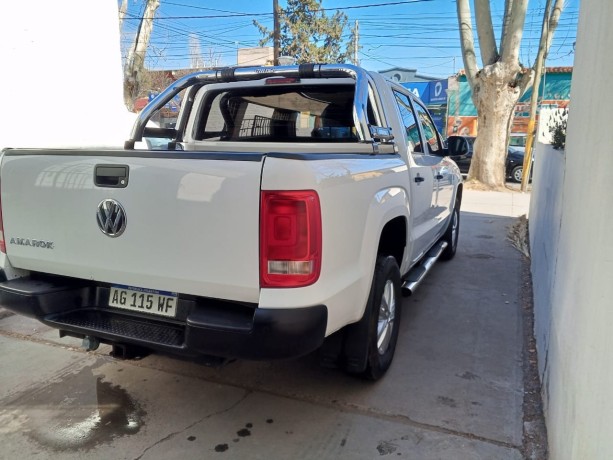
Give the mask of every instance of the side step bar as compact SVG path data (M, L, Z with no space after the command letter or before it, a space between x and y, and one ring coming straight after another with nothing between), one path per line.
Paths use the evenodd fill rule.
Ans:
M446 241L439 241L427 252L418 265L412 268L406 276L402 285L403 295L408 296L414 293L426 275L434 265L448 244Z

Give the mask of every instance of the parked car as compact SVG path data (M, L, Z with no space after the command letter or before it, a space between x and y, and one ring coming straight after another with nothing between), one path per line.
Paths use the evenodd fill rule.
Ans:
M522 179L525 147L509 146L507 154L505 170L507 178L519 183ZM447 141L448 145L451 143L458 144L466 140L467 147L463 149L460 145L458 149L467 152L459 157L454 157L454 159L460 169L462 174L467 174L469 170L473 153L473 148L476 137L472 136L450 136Z

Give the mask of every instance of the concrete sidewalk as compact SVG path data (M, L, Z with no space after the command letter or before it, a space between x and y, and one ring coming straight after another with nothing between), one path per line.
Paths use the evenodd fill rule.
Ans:
M115 361L108 357L108 347L102 347L95 353L84 353L75 339L57 339L57 332L26 318L10 316L0 319L0 428L3 439L0 458L77 459L86 457L96 459L234 458L257 459L371 459L380 457L411 459L522 459L524 386L522 368L523 331L521 309L522 256L506 239L509 226L522 214L527 214L529 196L514 192L487 192L466 190L464 195L459 248L455 260L437 265L415 295L404 300L400 337L394 363L386 376L375 384L354 379L334 370L320 368L315 354L295 361L264 363L240 361L215 369L156 355L137 361Z
M469 190L463 203L462 210L466 212L470 212L480 214L486 214L503 217L516 217L524 214L528 215L530 199L530 193L524 193L510 190L506 192L477 191Z

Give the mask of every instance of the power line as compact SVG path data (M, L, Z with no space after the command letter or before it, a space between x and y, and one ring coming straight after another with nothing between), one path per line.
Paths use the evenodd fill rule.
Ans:
M418 3L425 4L433 0L379 2L363 5L350 5L343 7L321 8L322 11L348 10L348 20L360 20L360 44L370 52L359 51L369 61L377 61L390 66L389 62L418 59L424 62L429 59L444 61L434 67L444 68L452 54L461 55L461 48L458 38L457 15L447 11L408 13L409 9L398 8L403 12L393 15L388 11L383 15L364 14L363 9ZM177 8L188 8L212 13L195 16L159 15L152 35L150 55L148 53L147 61L188 62L190 56L187 45L189 34L196 34L204 46L214 49L216 53L227 58L235 54L238 47L254 47L259 45L259 35L253 28L251 18L256 17L267 26L272 22L273 12L255 12L235 11L185 4L178 0L168 2L164 0L162 6L172 5ZM550 60L563 59L572 54L572 42L576 41L577 8L565 8L554 37L549 55ZM521 47L522 61L527 62L526 54L536 52L529 49L528 43L540 34L540 21L536 18L545 8L532 8L527 14ZM211 26L199 27L181 19L211 19ZM131 21L124 22L124 31L134 30L134 20L143 17L142 11L138 16L130 15ZM492 10L495 34L500 34L501 27L496 18L496 11ZM350 34L345 32L341 39L344 45ZM414 56L399 56L403 49ZM122 46L128 42L127 38L122 40ZM474 45L479 49L477 36Z
M237 12L237 13L218 15L204 15L182 16L178 16L156 17L152 18L144 17L136 17L124 18L127 19L138 19L167 20L204 19L215 19L232 17L257 16L272 16L274 13L247 13ZM319 12L344 10L361 9L374 7L391 6L406 4L414 4L435 1L433 0L409 0L405 1L401 1L362 5L358 5L342 7L330 8L323 8L311 10L311 12ZM180 5L184 7L189 5Z

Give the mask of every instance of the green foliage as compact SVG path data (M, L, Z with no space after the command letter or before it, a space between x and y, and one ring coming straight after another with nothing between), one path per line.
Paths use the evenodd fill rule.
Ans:
M286 8L280 8L279 20L280 26L280 55L294 57L297 63L315 62L322 63L342 63L348 60L353 49L343 45L342 36L348 22L348 17L343 13L337 10L332 16L328 16L322 11L321 0L287 0ZM254 21L254 25L258 28L263 37L260 41L260 46L264 46L273 42L273 31Z
M548 124L549 131L552 137L551 145L557 150L563 150L565 147L568 112L568 109L564 109L564 110L555 114L554 115Z

